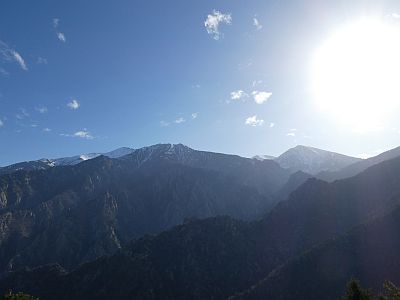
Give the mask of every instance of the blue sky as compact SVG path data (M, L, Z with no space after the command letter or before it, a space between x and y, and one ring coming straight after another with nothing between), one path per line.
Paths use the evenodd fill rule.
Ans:
M364 133L357 132L321 112L315 103L310 86L310 70L316 48L340 25L369 14L400 19L400 3L396 1L376 1L373 5L368 1L346 1L189 1L185 0L159 1L98 1L59 1L3 0L0 4L0 165L46 157L52 158L92 152L105 152L122 146L139 147L162 142L183 143L194 148L250 156L257 154L278 154L298 144L310 145L351 155L372 154L400 145L400 123L397 118L387 119L380 130Z

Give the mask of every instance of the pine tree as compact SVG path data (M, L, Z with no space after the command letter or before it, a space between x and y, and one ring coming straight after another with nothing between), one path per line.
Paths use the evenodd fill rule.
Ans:
M358 281L354 279L351 279L347 286L346 294L343 300L372 300L373 298L371 293L367 290L363 289Z

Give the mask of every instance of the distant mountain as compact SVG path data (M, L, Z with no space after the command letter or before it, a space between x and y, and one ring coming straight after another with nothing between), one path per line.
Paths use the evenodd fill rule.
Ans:
M300 145L290 149L279 156L274 160L283 168L289 169L294 172L300 171L314 175L324 171L336 171L357 162L361 161L361 159L340 154L306 146Z
M100 256L114 253L129 241L148 233L157 233L181 223L188 218L202 218L219 215L228 215L242 219L252 219L264 214L275 203L272 197L288 179L290 174L273 161L257 161L236 156L197 151L183 145L160 144L135 150L131 153L116 159L100 156L75 165L53 167L41 170L15 172L0 176L0 271L27 266L31 267L56 262L69 269Z
M380 163L400 156L400 147L398 147L380 154L374 157L359 161L348 166L342 169L338 170L334 172L330 171L325 171L318 174L317 173L317 177L323 180L331 182L337 180L351 177L362 172L363 171L372 166Z
M127 147L123 147L106 153L93 153L78 155L70 157L61 158L53 159L43 159L35 161L22 162L14 164L4 167L0 167L0 175L7 174L18 171L24 171L43 170L58 166L64 166L75 165L87 160L95 158L101 155L111 158L118 158L130 154L135 150Z
M321 295L320 289L335 296L341 294L348 276L354 270L369 274L381 282L387 278L377 278L398 273L398 238L394 236L400 236L399 217L397 213L378 230L368 230L363 234L347 239L352 233L351 228L385 215L400 205L400 157L372 167L352 178L332 183L328 183L315 179L309 179L285 201L279 204L261 220L249 223L225 217L189 221L157 236L146 236L124 247L112 257L104 257L81 266L69 273L55 266L50 266L13 273L7 278L0 281L0 292L10 288L26 291L44 300L51 299L225 299L249 288L254 284L266 282L278 275L266 291L256 296L265 299L330 299ZM324 243L334 243L322 252L317 248ZM373 275L374 270L382 261L382 267ZM368 260L369 251L375 254ZM336 243L344 237L344 242ZM314 293L320 297L313 298Z

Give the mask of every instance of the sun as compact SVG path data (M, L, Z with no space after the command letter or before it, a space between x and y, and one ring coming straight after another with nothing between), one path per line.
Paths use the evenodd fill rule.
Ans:
M315 54L312 70L312 89L318 105L321 109L331 114L338 120L352 126L352 130L363 132L373 131L383 126L386 118L400 107L400 26L372 19L363 19L345 26L336 32L319 47Z

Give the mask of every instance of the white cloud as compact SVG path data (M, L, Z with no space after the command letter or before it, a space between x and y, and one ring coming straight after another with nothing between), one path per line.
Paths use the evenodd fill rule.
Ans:
M38 64L48 64L48 63L47 59L42 57L38 57L38 58L36 62Z
M176 124L180 124L185 122L186 120L183 118L181 117L179 118L174 121Z
M208 34L212 36L214 40L219 40L222 35L223 34L219 31L219 27L220 23L229 25L232 23L232 19L231 14L224 14L218 11L214 10L213 13L208 15L206 20L204 23L205 26Z
M286 134L286 136L295 137L296 135L296 133L294 132L290 132Z
M57 38L61 41L65 43L66 42L66 38L64 33L60 32L57 32Z
M21 54L7 45L7 44L1 41L0 42L0 63L1 61L12 62L16 62L23 70L27 71L28 69L27 65ZM7 71L3 69L4 71L1 73L8 73Z
M246 93L242 90L235 90L237 91L232 91L230 94L231 100L238 100L248 97L248 94Z
M0 119L0 127L3 127L4 125L4 121L3 123L2 119Z
M262 104L268 100L271 96L272 94L271 92L259 91L253 91L252 93L254 100L257 104Z
M262 83L262 80L254 80L252 83L252 87L254 88Z
M195 112L191 114L192 119L196 119L198 117L198 113L196 112Z
M73 135L73 137L75 137L85 139L94 139L94 138L90 133L90 132L85 129L83 129L83 130L75 132Z
M28 69L26 64L24 60L20 54L14 50L12 50L12 54L15 60L20 66L23 70L27 71Z
M256 30L261 30L263 27L260 23L258 19L255 17L253 19L253 24L256 28Z
M58 28L59 24L59 20L60 21L58 18L54 18L53 21L53 26L54 28Z
M163 127L167 127L171 124L170 123L162 120L161 122L160 120L160 126Z
M260 119L258 119L256 115L249 117L245 120L245 124L247 125L254 126L262 126L264 124L264 120Z
M25 118L29 117L29 114L25 108L21 108L20 111L21 112L16 114L16 118L19 120L25 119Z
M46 113L48 112L48 108L45 106L41 106L43 107L37 107L36 110L37 111L42 114Z
M76 110L80 107L80 103L75 99L71 100L67 105L68 107L73 110Z
M45 128L41 131L46 132L50 132L53 131L49 128Z
M270 129L271 128L275 127L275 123L271 122L269 125Z

